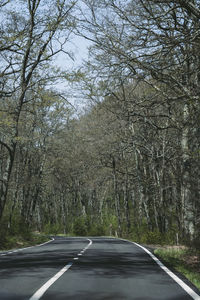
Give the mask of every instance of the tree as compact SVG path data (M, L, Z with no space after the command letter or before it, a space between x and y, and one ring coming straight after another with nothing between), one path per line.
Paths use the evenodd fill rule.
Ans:
M57 73L51 66L51 62L56 55L61 52L65 52L64 47L74 27L73 17L72 13L76 3L75 1L48 1L48 3L40 0L28 0L26 1L15 1L14 8L10 7L9 1L5 1L0 4L4 7L2 11L5 17L1 25L1 30L2 34L1 39L0 53L2 62L1 67L1 104L2 112L5 122L10 124L10 131L8 136L6 130L1 131L0 142L3 153L3 158L1 166L0 191L0 219L2 216L7 198L9 183L13 168L20 135L20 129L23 112L29 109L37 96L39 91L48 83L49 84L63 75ZM65 38L62 34L65 29Z
M196 233L194 226L198 221L195 217L195 209L199 210L197 193L199 182L193 177L192 173L198 174L199 159L196 150L196 146L199 142L197 131L199 120L199 24L198 16L199 8L199 1L166 1L128 1L125 5L124 1L93 1L87 0L83 3L87 9L80 21L82 28L78 33L93 41L95 46L91 46L89 68L97 84L104 83L104 95L113 95L117 101L123 101L125 110L121 115L121 118L129 118L129 124L142 121L146 130L152 126L157 135L158 130L167 131L163 136L168 136L168 132L171 128L170 136L174 137L173 130L177 132L178 142L175 148L178 152L173 156L179 158L179 172L175 180L179 191L181 211L181 227L182 235L188 235L193 239ZM142 81L150 92L143 93L136 97L131 96L127 97L126 86L130 85L132 81L135 87ZM159 171L152 181L161 185L162 171L160 164ZM158 210L154 205L155 218ZM163 152L163 160L166 161L166 154ZM162 192L160 201L163 203L162 197L164 192ZM172 181L173 175L169 173ZM120 89L120 94L115 92ZM166 138L162 141L166 143Z

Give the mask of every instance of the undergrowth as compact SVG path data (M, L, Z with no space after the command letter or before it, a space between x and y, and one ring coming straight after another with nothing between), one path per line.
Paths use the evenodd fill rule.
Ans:
M189 280L199 289L200 289L200 254L198 250L196 250L184 247L170 247L166 248L159 248L153 251L160 258L170 267L171 267L182 274Z
M13 236L13 235L0 236L0 250L6 250L16 248L21 248L34 245L40 244L49 240L49 238L45 235L32 232L31 231L28 235L18 234Z

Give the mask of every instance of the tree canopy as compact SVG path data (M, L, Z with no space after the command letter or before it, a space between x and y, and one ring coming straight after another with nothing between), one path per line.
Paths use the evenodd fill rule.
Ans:
M129 237L141 242L192 243L198 246L200 225L199 182L200 74L200 22L200 0L184 1L109 0L59 1L25 0L21 1L1 1L0 76L0 216L2 227L1 232L12 232L26 224L28 228L52 233L61 232L80 235L116 235ZM77 72L70 74L71 70L61 71L55 65L54 58L61 52L66 53L66 60L71 57L70 51L66 51L70 38L75 34L91 41L88 59ZM72 99L75 94L88 103L83 114L75 115L72 107L68 103L68 92L62 94L56 89L55 82L60 78L71 80L74 90L70 90Z

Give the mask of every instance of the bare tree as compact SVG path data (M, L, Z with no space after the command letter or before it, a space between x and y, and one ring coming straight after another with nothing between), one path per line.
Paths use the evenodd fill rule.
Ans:
M177 133L177 156L180 160L180 168L176 178L178 187L181 181L181 188L177 197L181 199L180 202L182 218L182 232L192 238L195 233L194 224L198 222L195 218L195 211L200 209L197 203L199 181L193 177L192 173L198 174L198 155L193 155L199 140L197 136L199 105L199 14L199 1L147 1L143 0L128 1L125 5L124 1L95 1L85 0L84 4L86 13L82 12L82 17L80 17L81 29L78 33L93 42L90 53L92 58L88 65L98 86L103 82L104 95L114 95L116 101L124 101L126 109L120 116L128 118L130 124L143 121L146 128L154 127L154 132L161 130L175 129ZM147 92L149 87L149 93L141 93L139 97L127 96L122 86L129 85L131 81L136 87L141 81L145 84ZM160 164L159 170L155 171L155 179L159 187L163 179L163 168ZM163 203L163 191L159 200ZM164 134L162 142L166 143L166 139ZM114 91L121 89L120 95ZM164 160L167 152L163 150ZM172 133L172 138L176 137Z
M60 52L65 52L64 46L68 40L71 33L74 27L73 17L72 12L76 3L75 1L48 1L48 3L40 0L28 0L26 1L15 1L14 6L15 10L9 6L9 1L3 2L4 6L2 11L4 15L4 19L1 26L2 33L0 50L1 62L1 103L10 102L10 106L6 112L3 108L4 115L10 115L12 120L12 129L8 137L5 131L1 131L0 141L1 147L5 154L1 169L0 194L0 217L2 216L6 201L8 190L10 177L12 172L19 136L19 130L22 112L30 102L34 102L35 94L47 83L54 81L62 75L56 74L51 66L52 59ZM65 35L62 34L65 29Z

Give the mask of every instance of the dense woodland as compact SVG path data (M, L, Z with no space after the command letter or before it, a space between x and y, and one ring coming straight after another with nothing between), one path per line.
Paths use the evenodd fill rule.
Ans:
M187 1L179 0L170 1L154 0L97 0L71 1L59 0L18 0L12 1L0 0L0 204L0 233L2 242L7 236L35 230L53 234L61 233L81 235L113 235L126 237L144 243L192 243L198 247L200 239L200 176L199 172L200 140L200 0ZM90 41L88 60L76 71L68 69L64 72L59 70L55 64L55 57L63 52L67 60L72 59L72 53L65 49L70 49L70 39L76 35ZM76 113L70 103L73 96L86 102L84 112ZM55 87L58 80L69 81L69 89L62 93Z

